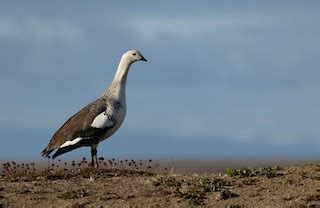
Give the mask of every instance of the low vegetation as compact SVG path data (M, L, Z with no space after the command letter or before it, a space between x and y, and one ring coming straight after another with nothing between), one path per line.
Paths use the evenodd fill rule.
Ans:
M254 167L246 167L237 169L233 169L229 168L226 170L227 175L231 177L237 176L242 177L246 177L261 176L265 176L268 178L272 178L281 175L281 173L279 172L281 169L280 167L274 166L275 167L270 166L268 167L258 167L260 168Z
M153 182L155 186L161 186L168 187L172 188L172 193L179 198L186 199L190 204L195 205L203 205L206 198L206 194L212 192L219 192L224 193L222 199L238 196L236 194L229 192L227 188L231 186L231 182L229 180L225 180L220 178L215 178L207 176L186 176L182 177L166 175L164 176L159 176L155 178Z
M132 206L144 207L152 205L162 207L188 207L192 206L211 207L227 207L231 208L246 207L262 207L266 205L273 207L315 207L320 206L320 165L313 165L282 167L250 167L235 169L227 169L225 174L184 174L170 173L166 167L160 168L157 162L151 160L141 161L128 160L118 161L114 159L108 160L100 159L100 169L90 168L84 157L79 163L73 161L66 163L60 161L56 164L49 164L41 170L35 163L19 164L15 162L4 163L0 180L0 208L13 205L18 206L46 207L51 204L58 206L73 206L77 207L92 206L111 206L115 207Z

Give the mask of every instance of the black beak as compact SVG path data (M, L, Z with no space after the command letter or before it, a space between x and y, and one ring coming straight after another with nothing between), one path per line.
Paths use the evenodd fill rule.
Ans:
M141 54L141 59L139 60L147 62L147 58L146 60Z

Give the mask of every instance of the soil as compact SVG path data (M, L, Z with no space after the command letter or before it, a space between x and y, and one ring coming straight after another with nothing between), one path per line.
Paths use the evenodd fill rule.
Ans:
M123 169L104 168L100 169L82 168L74 168L62 170L49 170L38 172L19 173L5 172L0 176L0 207L97 207L216 207L316 207L320 207L320 164L313 164L285 167L249 168L227 170L225 174L187 174L157 173L153 171L143 171Z

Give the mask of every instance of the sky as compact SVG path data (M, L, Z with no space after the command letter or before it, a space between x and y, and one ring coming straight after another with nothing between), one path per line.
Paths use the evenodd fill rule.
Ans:
M109 157L194 157L281 156L320 156L320 150L320 77L320 35L319 18L320 2L315 0L305 1L292 0L282 1L271 0L265 1L192 1L186 2L162 1L158 3L150 1L77 1L10 1L1 1L0 12L0 134L0 159L23 158L40 158L40 153L56 130L71 116L88 103L99 97L111 82L122 53L130 49L139 49L148 62L135 63L129 73L127 84L127 117L121 128L115 135L99 144L98 155ZM69 158L90 155L90 148L82 148L66 154L61 158Z

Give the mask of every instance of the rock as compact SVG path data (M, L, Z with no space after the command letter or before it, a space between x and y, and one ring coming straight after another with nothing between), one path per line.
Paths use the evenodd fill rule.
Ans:
M21 194L26 194L32 191L28 190L29 189L23 189L21 190L16 190L16 193Z
M81 204L78 202L74 204L73 203L72 208L85 208L86 207L85 204Z
M228 205L227 208L241 208L243 206L235 204L230 204L232 205Z
M185 194L189 192L189 188L187 184L188 183L182 183L181 188L180 186L179 191L181 194Z
M217 193L217 195L215 199L218 201L220 200L224 200L234 197L238 196L237 194L233 193L227 189L225 189L221 190L221 191Z
M125 197L128 199L130 199L135 197L134 194L129 194Z
M313 202L309 202L306 207L310 208L314 208L318 207L316 202L315 204L314 202L312 203Z
M45 177L41 176L38 176L34 179L37 181L45 181L46 180Z

